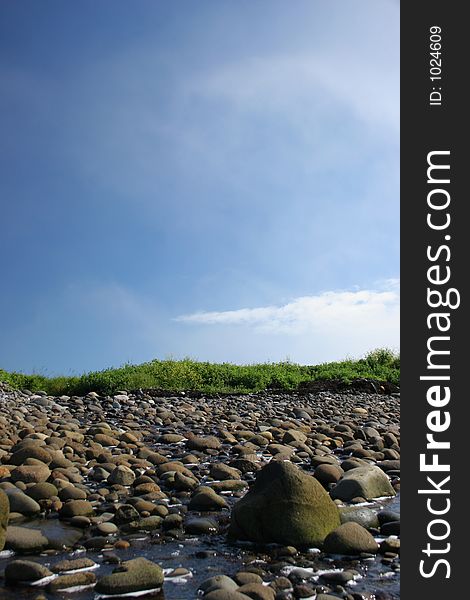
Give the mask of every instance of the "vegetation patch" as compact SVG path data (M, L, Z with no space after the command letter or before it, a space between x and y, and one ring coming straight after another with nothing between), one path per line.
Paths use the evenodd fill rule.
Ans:
M257 392L268 389L295 390L307 382L335 380L348 384L360 379L371 379L390 383L398 386L400 375L400 356L387 349L379 349L371 352L361 359L326 363L314 366L300 365L286 361L282 362L246 365L238 365L227 363L218 364L187 359L179 360L155 360L138 365L126 364L119 368L111 368L78 376L49 377L39 374L26 374L0 370L0 380L18 389L43 390L52 395L84 395L91 391L104 395L112 394L118 390L131 390L155 388L172 391L198 391L206 393L242 393Z

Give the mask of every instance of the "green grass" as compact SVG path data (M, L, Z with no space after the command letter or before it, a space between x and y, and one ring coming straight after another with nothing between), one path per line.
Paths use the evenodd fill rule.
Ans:
M201 391L207 393L254 392L272 388L280 388L286 390L295 390L302 382L334 379L349 382L359 378L367 378L399 384L400 368L400 357L387 349L378 349L357 360L347 360L311 366L300 365L289 362L258 364L241 366L227 363L217 364L186 359L182 360L156 360L139 365L127 364L119 368L111 368L78 376L47 377L39 374L30 375L0 370L0 379L15 388L36 391L43 390L53 395L84 395L92 390L101 394L111 394L118 390L135 390L141 388L154 388L175 391Z

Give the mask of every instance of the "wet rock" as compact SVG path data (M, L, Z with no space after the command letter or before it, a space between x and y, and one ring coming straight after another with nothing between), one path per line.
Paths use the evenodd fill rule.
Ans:
M389 537L380 543L380 548L379 550L380 554L392 553L396 554L400 554L400 540L395 537Z
M115 513L114 520L118 525L132 522L137 520L141 517L139 513L135 507L129 504L125 504L117 508Z
M377 513L377 516L380 524L382 524L390 522L400 521L400 515L398 512L390 510L382 510Z
M214 463L211 467L210 473L213 478L217 480L239 480L241 475L240 471L223 463Z
M97 525L97 530L98 530L100 534L107 535L112 535L118 532L118 527L113 523L109 522L105 522Z
M6 534L6 540L5 547L14 551L20 554L37 554L48 547L48 539L42 534L40 530L32 529L26 527L14 526L13 525L8 527Z
M263 584L263 579L257 574L252 572L242 571L237 573L234 577L235 582L240 586L251 583L256 583Z
M223 508L228 508L228 505L225 499L218 495L213 489L206 486L203 486L198 489L193 497L192 497L188 506L189 510L202 511L210 511L219 510Z
M235 492L244 490L248 485L247 481L237 480L223 480L225 481L216 482L208 484L208 487L211 487L215 492L219 493L224 491Z
M78 558L80 559L64 560L59 562L52 566L51 569L54 573L65 573L68 571L83 569L87 569L92 568L97 566L95 562L88 558Z
M347 506L339 508L341 523L351 522L349 521L355 522L366 528L375 528L379 526L379 521L376 512L366 507Z
M229 534L231 537L265 543L273 542L297 546L321 544L328 533L337 527L340 523L338 510L319 482L288 462L272 462L259 472L254 487L240 500L234 506Z
M350 554L354 555L362 553L377 553L378 549L378 545L370 533L365 528L358 524L353 522L349 522L341 525L327 536L324 541L323 550L328 553L333 554Z
M71 588L91 586L96 583L96 575L91 572L84 572L80 573L75 573L67 575L61 575L50 582L47 587L47 590L54 593L57 593L63 590L72 591Z
M311 598L315 595L315 591L312 586L311 586L307 584L298 584L294 586L294 593L296 598Z
M10 584L14 583L29 582L34 582L44 578L52 576L53 574L48 568L34 561L21 559L15 559L7 564L5 571L5 581Z
M260 583L248 583L241 586L237 591L238 593L243 594L249 597L253 600L274 600L275 596L275 593L273 589Z
M191 518L186 521L184 525L185 530L187 534L193 535L210 534L214 534L218 533L219 529L217 522L211 519L203 518Z
M380 533L383 535L388 536L392 535L399 536L400 534L400 521L392 521L390 522L381 524L380 529Z
M112 574L101 577L95 587L95 591L102 594L119 595L146 590L158 589L162 586L164 578L164 573L160 566L144 558L140 557L122 563Z
M210 592L214 590L223 590L228 592L232 592L237 590L239 586L234 580L229 577L225 575L217 575L209 578L205 580L200 584L199 589L201 591L205 594Z
M121 525L121 530L126 532L147 531L152 531L161 527L163 519L157 515L153 515L148 517L140 518L138 520L128 523Z
M204 600L251 600L249 596L236 591L230 591L219 589L217 589L210 592L204 596Z

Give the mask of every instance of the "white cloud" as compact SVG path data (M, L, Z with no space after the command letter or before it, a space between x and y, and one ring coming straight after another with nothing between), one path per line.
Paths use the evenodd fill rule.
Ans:
M338 103L344 111L377 130L397 134L399 128L398 71L384 73L383 62L375 62L338 49L327 54L291 53L252 58L232 64L225 64L206 76L193 80L194 91L210 97L219 97L229 102L239 110L261 112L271 111L282 114L301 128L311 121L313 113L318 120L318 111L328 114L331 110L331 102Z
M200 312L176 317L177 321L202 325L216 325L223 326L232 325L246 326L256 333L269 334L300 335L312 333L334 336L338 335L364 337L383 332L393 346L397 346L399 325L399 280L387 280L382 289L372 290L338 291L329 291L316 295L300 297L280 306L270 306L215 312Z

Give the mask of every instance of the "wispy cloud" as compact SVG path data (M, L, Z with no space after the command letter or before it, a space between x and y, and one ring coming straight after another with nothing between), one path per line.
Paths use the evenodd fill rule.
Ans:
M357 71L358 60L355 55L335 49L333 53L325 54L293 53L250 58L234 64L227 64L207 75L191 82L202 95L222 98L240 110L280 112L286 117L300 126L305 125L314 113L312 106L326 114L330 113L332 101L363 123L372 126L379 126L379 131L397 133L399 128L399 111L397 79L398 73L383 73L383 64L375 64L370 60L367 65L361 64L361 73Z
M176 321L204 325L239 325L248 326L259 333L288 334L294 335L317 332L332 333L342 332L346 334L356 332L359 337L365 332L374 329L381 331L399 330L399 282L395 280L388 280L382 290L329 291L316 295L300 297L280 306L270 306L223 311L198 312L177 317Z

